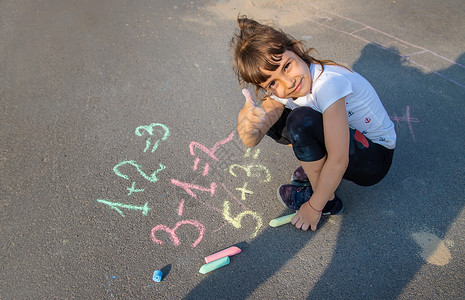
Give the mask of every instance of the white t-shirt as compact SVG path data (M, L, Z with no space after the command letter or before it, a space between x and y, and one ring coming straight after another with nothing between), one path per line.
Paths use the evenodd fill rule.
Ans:
M373 142L381 145L389 149L394 149L396 144L396 134L394 125L383 106L375 90L367 80L357 73L335 65L325 65L323 74L320 64L310 64L310 71L313 82L311 92L305 96L292 100L292 98L284 99L272 96L273 99L283 104L290 109L294 109L301 106L308 106L323 114L328 107L341 98L345 97L346 107L348 122L350 127L356 129L362 133Z

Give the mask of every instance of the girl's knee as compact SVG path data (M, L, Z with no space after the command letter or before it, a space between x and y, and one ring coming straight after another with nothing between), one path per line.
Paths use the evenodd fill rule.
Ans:
M299 160L304 161L312 161L320 159L326 154L326 150L324 146L324 138L322 114L309 107L300 107L293 110L288 116L286 125L289 138L293 146L294 153Z
M320 136L323 132L323 125L322 114L316 111L309 107L300 107L293 110L290 113L287 119L286 128L287 126L288 133L291 138L298 138L310 134L313 136Z
M287 119L287 126L288 130L292 129L293 130L307 126L311 127L319 123L317 122L322 122L322 114L316 111L309 107L300 107L291 111Z

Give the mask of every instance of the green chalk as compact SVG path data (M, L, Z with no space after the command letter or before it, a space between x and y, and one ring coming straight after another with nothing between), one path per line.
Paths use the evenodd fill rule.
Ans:
M200 268L199 273L204 274L224 266L230 263L230 258L227 256L211 262L207 264L205 264Z
M272 227L277 227L291 222L292 218L296 215L296 213L292 213L294 214L291 214L277 218L274 219L269 222L269 225Z

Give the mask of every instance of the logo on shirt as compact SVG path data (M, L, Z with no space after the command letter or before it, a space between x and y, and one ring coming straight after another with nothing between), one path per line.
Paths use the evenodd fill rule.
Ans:
M349 118L350 117L354 114L354 112L349 110L347 113Z
M365 123L370 123L371 121L371 119L370 118L366 118L365 121Z

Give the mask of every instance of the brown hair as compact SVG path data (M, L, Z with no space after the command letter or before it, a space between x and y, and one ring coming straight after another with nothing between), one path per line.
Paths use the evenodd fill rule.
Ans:
M270 71L274 71L279 67L281 59L283 53L288 50L293 52L306 62L308 66L312 63L321 65L324 71L324 65L338 65L350 69L335 62L330 60L319 60L311 56L310 53L317 50L313 48L306 48L302 42L295 39L290 35L267 25L261 24L244 16L239 16L237 20L239 30L236 31L230 43L231 48L233 52L233 69L238 78L240 85L244 85L248 83L255 85L255 94L259 99L258 92L264 89L259 85L265 81L270 77L262 73L260 69L264 69Z

